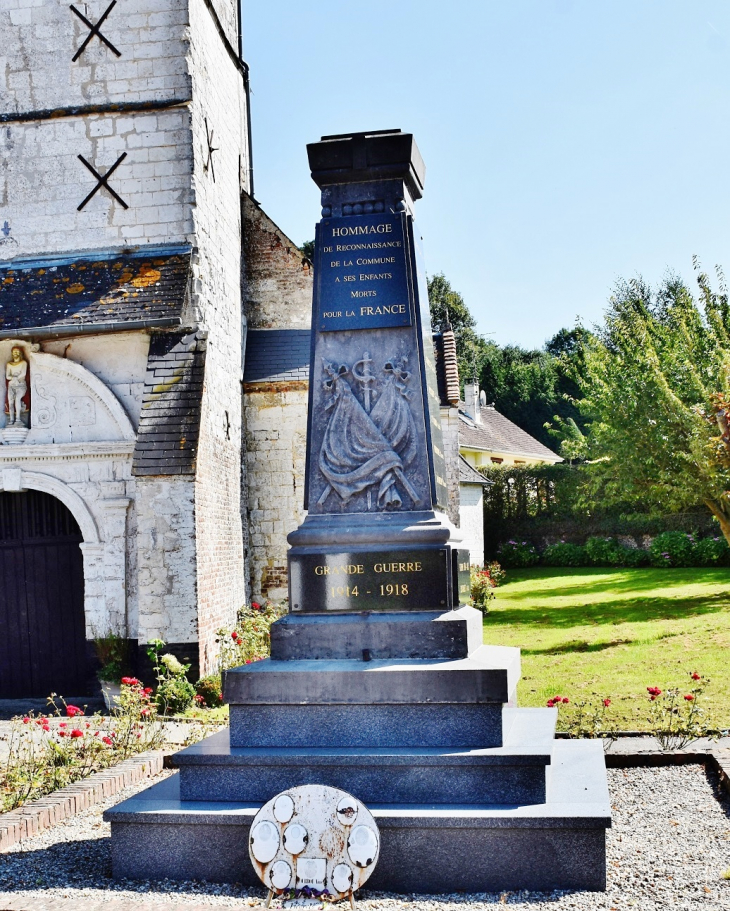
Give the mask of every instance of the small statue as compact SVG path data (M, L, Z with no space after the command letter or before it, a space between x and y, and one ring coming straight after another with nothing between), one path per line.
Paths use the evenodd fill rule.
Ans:
M22 426L21 415L25 408L23 401L28 389L27 384L28 364L20 347L13 347L11 353L11 360L7 362L6 367L8 417L7 426Z

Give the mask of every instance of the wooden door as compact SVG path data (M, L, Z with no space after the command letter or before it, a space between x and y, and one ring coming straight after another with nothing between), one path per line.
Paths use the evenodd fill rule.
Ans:
M70 511L56 498L37 490L21 493L0 492L0 698L42 697L54 692L65 697L83 695L86 691L87 666L85 637L83 559L79 545L83 537Z

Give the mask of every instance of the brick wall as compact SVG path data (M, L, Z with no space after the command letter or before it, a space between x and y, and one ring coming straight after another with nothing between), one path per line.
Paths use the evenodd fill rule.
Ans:
M250 197L243 195L244 237L244 307L247 323L250 328L309 328L311 324L312 290L312 268L299 249Z
M308 389L307 380L246 383L244 389L244 426L248 535L248 555L252 598L279 600L287 598L287 535L303 521L305 514L303 507ZM244 234L244 312L249 329L310 329L313 279L311 265L293 242L247 195L243 196Z

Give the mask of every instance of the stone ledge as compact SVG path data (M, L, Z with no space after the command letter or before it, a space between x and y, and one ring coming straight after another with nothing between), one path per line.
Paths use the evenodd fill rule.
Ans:
M102 801L144 778L156 776L163 769L163 753L151 751L130 758L114 766L95 773L83 780L67 786L9 812L0 815L0 852L57 824Z

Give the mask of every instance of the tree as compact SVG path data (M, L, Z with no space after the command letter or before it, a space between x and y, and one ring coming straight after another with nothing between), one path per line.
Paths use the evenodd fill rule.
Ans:
M591 470L594 492L604 503L619 502L644 504L670 513L702 503L714 514L726 539L730 542L730 448L723 439L723 423L730 386L730 309L720 270L720 294L713 292L706 275L700 273L698 301L680 279L669 275L655 293L641 279L619 282L611 299L603 330L588 343L582 410L591 422L588 443L591 458L597 460Z
M478 376L486 343L474 330L476 323L461 294L453 290L450 283L443 274L439 273L428 280L428 292L431 321L434 331L438 331L448 324L454 331L460 380L462 384L476 373Z
M590 334L581 327L560 330L546 345L544 350L529 351L515 345L500 346L479 336L474 329L476 322L460 293L456 292L443 274L439 273L428 281L430 310L433 328L437 329L448 323L452 326L456 339L459 372L462 384L476 374L489 402L493 403L500 412L551 449L559 448L564 440L568 440L568 448L563 455L570 459L577 459L585 423L575 402L581 391L575 377L583 370L583 347Z

